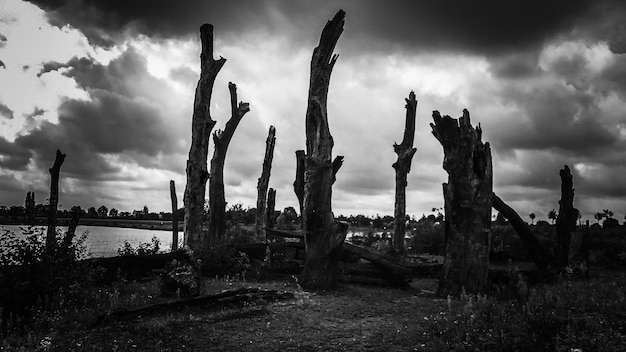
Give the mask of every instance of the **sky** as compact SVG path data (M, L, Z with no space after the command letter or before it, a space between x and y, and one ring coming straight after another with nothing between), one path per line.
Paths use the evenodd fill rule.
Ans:
M418 218L443 205L442 183L446 182L442 147L431 133L432 110L458 118L467 107L474 125L481 124L484 141L491 143L494 172L494 192L526 218L532 212L544 220L549 210L558 208L560 193L559 170L567 163L574 173L575 205L588 220L601 209L612 209L620 220L626 212L626 3L620 0L437 1L327 0L244 0L224 1L108 0L0 0L0 205L23 205L26 191L35 191L37 203L48 197L49 173L57 148L68 155L61 170L60 206L105 206L127 212L147 206L154 212L170 210L169 181L174 179L181 207L185 183L185 167L190 144L193 98L199 74L199 26L204 23L214 24L214 54L228 59L215 82L210 111L221 130L230 116L228 81L237 84L239 99L250 103L250 112L242 119L229 148L224 172L227 203L255 207L257 179L260 175L269 125L276 126L276 142L270 187L277 189L277 209L298 205L292 186L295 175L295 151L305 147L304 127L311 56L324 24L340 9L347 11L344 31L334 51L340 55L331 77L328 106L330 129L335 141L333 154L346 156L333 189L334 214L394 214L394 142L401 143L405 117L404 100L413 89L418 101L414 158L407 186L407 213Z

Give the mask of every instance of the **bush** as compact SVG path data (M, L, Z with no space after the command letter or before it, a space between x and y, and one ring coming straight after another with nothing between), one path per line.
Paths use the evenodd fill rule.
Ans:
M117 251L119 256L144 256L158 254L160 251L160 240L156 236L152 236L151 242L141 243L135 248L128 241L124 241L123 247L117 249Z

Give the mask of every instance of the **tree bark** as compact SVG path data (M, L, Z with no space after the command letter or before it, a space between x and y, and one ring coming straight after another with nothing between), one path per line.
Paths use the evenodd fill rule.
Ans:
M414 92L411 91L408 99L405 99L406 117L404 134L401 144L394 144L394 151L398 157L396 162L392 165L395 170L395 180L396 184L395 193L394 224L394 234L392 238L393 246L393 250L398 254L403 255L406 253L405 242L406 220L406 198L407 176L410 171L412 159L417 149L413 147L414 143L417 101Z
M256 219L255 230L257 239L266 240L266 234L263 229L267 224L267 216L266 212L267 200L267 195L271 170L274 148L276 139L275 136L276 130L274 126L270 126L266 142L266 146L261 176L258 180L257 189L257 198Z
M345 14L344 10L339 10L332 20L327 23L322 32L319 44L313 51L307 112L306 113L306 143L304 199L303 204L303 230L305 235L306 257L301 283L304 288L321 288L334 286L337 282L339 274L338 265L347 231L347 225L336 222L332 213L331 198L333 180L336 175L333 171L332 154L333 140L329 130L327 114L327 98L331 73L338 56L332 53L343 30Z
M561 180L561 198L559 202L559 213L556 220L557 243L556 248L556 264L558 268L563 268L569 265L569 252L571 237L575 231L579 211L573 205L575 191L573 187L573 178L569 168L566 164L559 172Z
M213 134L214 146L214 153L211 161L209 183L209 207L210 211L209 222L209 240L216 240L223 239L225 235L225 223L226 204L224 190L224 168L226 155L229 144L238 125L245 114L250 111L248 103L241 102L237 103L237 98L236 85L229 81L228 88L229 86L231 105L231 116L223 131L219 130Z
M269 188L267 199L267 206L265 216L266 220L265 221L265 230L273 228L275 219L274 221L275 204L276 192L274 188ZM275 238L266 231L265 231L266 235L266 241L273 239Z
M305 150L297 150L296 153L296 177L293 185L294 187L294 191L298 199L299 205L300 216L303 216L304 189L305 182L304 180L305 168ZM301 220L301 229L304 223Z
M177 197L175 188L175 184L174 180L170 180L170 195L171 199L172 217L172 240L171 251L175 251L178 250L178 220L176 215L177 211Z
M203 214L206 190L206 183L209 177L207 164L209 141L212 130L216 122L211 118L210 108L213 86L217 75L227 60L221 57L217 60L213 59L213 25L205 24L200 27L200 34L202 49L200 57L201 65L201 72L195 94L192 122L192 137L186 171L187 176L184 197L185 216L184 221L184 245L193 250L201 248L205 239L202 232Z
M48 211L46 245L46 249L50 251L54 250L56 243L56 229L57 217L58 201L59 197L58 193L59 189L59 177L60 169L67 155L62 153L57 148L54 164L49 170L51 176L49 202Z
M469 293L482 292L485 288L487 281L489 259L492 198L492 164L489 144L481 141L482 132L479 125L475 130L471 125L469 112L465 110L459 120L446 116L442 118L438 111L433 112L432 132L444 148L444 157L443 168L448 172L448 183L443 184L445 207L445 232L446 238L444 263L437 293L443 296L451 295L458 296L464 288Z
M526 247L537 268L544 271L553 261L549 252L541 243L528 226L516 212L494 193L492 196L492 206L495 209L506 218L517 233Z

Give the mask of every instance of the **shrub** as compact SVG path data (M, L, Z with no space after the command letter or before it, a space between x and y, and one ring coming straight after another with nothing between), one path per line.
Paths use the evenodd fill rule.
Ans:
M119 256L142 256L158 254L160 251L160 240L156 236L152 236L151 242L141 243L135 248L128 241L124 241L123 246L117 250Z

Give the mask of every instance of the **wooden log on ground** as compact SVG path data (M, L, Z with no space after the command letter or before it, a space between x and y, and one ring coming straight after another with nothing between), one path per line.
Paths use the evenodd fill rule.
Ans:
M389 271L385 268L373 263L356 263L352 264L348 263L342 263L341 267L342 275L341 279L343 282L365 284L382 286L403 287L407 287L411 281L411 276Z
M101 323L108 320L134 319L151 314L161 314L175 312L185 308L200 307L204 308L221 307L230 305L254 302L266 304L271 301L288 300L295 298L293 293L284 291L268 290L257 288L242 288L212 295L208 295L170 302L157 304L137 309L129 310L121 310L110 312L98 318L96 322Z
M136 279L150 275L154 269L163 269L166 264L175 259L185 261L189 261L190 259L186 251L180 250L179 251L152 255L140 256L121 256L102 258L94 258L86 259L82 262L105 269L104 278L104 282L110 282L115 280L120 272L130 278Z

